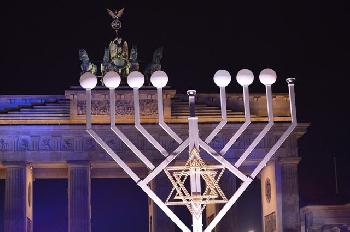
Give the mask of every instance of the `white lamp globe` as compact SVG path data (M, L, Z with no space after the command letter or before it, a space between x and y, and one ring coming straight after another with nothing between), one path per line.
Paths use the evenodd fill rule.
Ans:
M236 79L238 83L242 86L248 86L253 83L254 79L254 75L253 75L252 71L251 71L247 69L243 69L237 72Z
M120 85L121 79L118 73L114 71L109 71L104 75L103 80L103 82L107 88L111 89L115 89L116 88Z
M157 88L161 88L165 87L168 81L168 78L167 74L163 71L154 71L150 79L151 82L153 86Z
M128 75L127 80L128 85L132 88L138 88L142 87L142 86L144 83L144 76L141 72L135 71L132 72Z
M80 78L80 83L81 87L85 89L90 90L96 87L97 83L97 79L95 75L89 72L85 72Z
M275 83L277 78L276 72L274 70L270 69L265 69L261 71L259 77L260 82L265 85L271 85Z
M213 79L216 85L220 87L224 87L228 86L228 85L231 81L231 76L229 72L225 70L218 70L214 75Z

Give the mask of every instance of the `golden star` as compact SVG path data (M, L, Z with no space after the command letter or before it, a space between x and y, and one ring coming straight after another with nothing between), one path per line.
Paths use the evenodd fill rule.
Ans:
M228 201L224 193L218 183L224 172L225 168L223 165L206 165L200 156L199 151L195 148L193 148L190 153L190 157L184 166L171 166L164 169L166 174L173 186L173 187L165 203L168 205L185 205L191 213L193 215L200 215L207 205L210 204L225 203ZM196 193L187 190L186 185L188 185L189 178L191 171L196 170L196 172L199 172L201 179L205 182L205 187L204 192Z

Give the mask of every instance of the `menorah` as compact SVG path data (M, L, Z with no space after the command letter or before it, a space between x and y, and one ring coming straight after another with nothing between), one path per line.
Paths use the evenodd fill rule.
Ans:
M265 69L260 72L259 78L261 83L265 85L266 93L268 123L234 164L225 159L225 155L251 123L251 116L249 102L249 86L254 80L254 75L250 70L242 69L237 74L236 79L243 89L243 97L245 121L219 152L212 148L209 144L228 122L226 110L226 94L225 89L231 81L230 73L222 69L216 72L213 79L220 90L221 121L204 141L199 136L198 120L195 110L195 90L188 90L189 102L189 113L188 122L189 128L188 137L183 140L165 123L163 109L163 95L162 90L169 80L165 72L156 70L151 77L151 83L157 90L158 112L158 122L160 127L172 138L178 143L177 148L169 153L141 124L139 100L139 90L144 84L144 75L137 71L131 72L127 78L127 83L133 90L134 120L136 129L164 156L164 160L157 166L133 144L125 134L117 128L115 117L116 113L115 106L115 90L120 84L120 77L118 73L113 71L107 72L103 78L103 82L110 92L110 123L111 129L115 134L146 166L149 170L149 174L142 179L122 160L92 128L91 99L91 91L96 87L97 79L91 72L85 72L80 79L80 84L86 91L86 129L89 134L106 152L177 226L183 231L189 232L191 231L169 207L171 205L182 205L188 208L192 216L192 232L203 232L202 213L207 204L225 204L215 217L204 230L204 232L211 232L219 222L252 182L292 132L297 126L294 86L294 78L287 79L289 94L291 124L262 159L250 174L246 174L239 170L242 164L271 129L274 123L272 104L272 91L271 86L276 82L276 73L270 69ZM164 170L173 186L168 198L164 201L149 187L149 183ZM241 184L233 195L227 198L218 184L224 169L227 170L241 180ZM168 166L188 147L189 153L188 161L183 166ZM202 158L198 150L202 149L218 162L218 165L207 164ZM190 184L189 191L186 187L187 180ZM171 197L174 192L176 197Z

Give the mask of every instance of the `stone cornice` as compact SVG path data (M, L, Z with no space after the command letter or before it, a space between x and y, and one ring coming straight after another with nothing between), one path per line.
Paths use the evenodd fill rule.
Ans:
M0 114L0 125L49 124L85 124L85 91L80 88L73 88L66 91L64 95L6 95L0 96L0 111L5 111L10 108L19 110L23 106L30 108L37 104L44 104L56 101L65 101L66 106L69 105L69 111L59 111L61 105L57 105L58 116L50 118L49 114L42 113L38 115L33 111L33 116L29 116L20 112L15 114ZM178 109L174 106L175 98L183 102L187 102L187 95L183 94L177 94L175 90L167 88L163 90L164 110L164 115L166 123L187 123L187 114L182 112L183 108L180 107L180 114L176 113ZM130 88L124 87L116 90L116 113L117 123L122 124L129 124L134 122L133 111L132 92ZM142 123L150 124L157 123L157 97L156 90L152 87L145 87L140 90L140 99L141 119ZM99 88L93 90L92 97L93 124L105 124L109 123L109 91L105 88ZM219 94L198 93L196 97L196 103L205 106L216 108L216 113L205 113L205 107L198 121L205 123L213 123L221 121ZM227 108L232 114L228 113L228 122L244 122L243 108L243 99L241 94L233 94L227 93ZM276 122L290 122L288 94L273 94L273 106ZM266 116L266 98L264 94L251 94L250 99L250 105L253 122L265 122L268 120Z

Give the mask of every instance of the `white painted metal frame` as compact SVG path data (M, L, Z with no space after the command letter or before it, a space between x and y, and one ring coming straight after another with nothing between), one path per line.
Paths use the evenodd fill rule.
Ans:
M209 135L206 139L205 142L209 144L215 137L226 124L227 122L227 118L226 101L226 94L225 87L220 87L220 96L221 114L221 118L222 118L220 122L217 126Z
M184 141L165 123L164 118L163 100L163 97L162 88L157 88L157 93L158 111L159 124L168 134L168 135L172 137L177 143L181 144Z
M245 114L245 121L241 126L231 138L225 145L223 149L220 152L220 153L223 157L226 153L232 146L247 128L251 123L250 105L249 100L250 100L249 95L249 91L248 86L243 86L243 98Z
M135 117L135 126L142 134L166 159L162 162L156 168L151 162L115 125L115 89L110 89L110 99L111 129L151 171L147 177L142 180L132 170L92 129L91 100L91 89L86 89L86 125L87 131L90 135L115 161L147 194L182 231L189 232L191 231L168 207L150 188L148 184L187 147L191 149L200 147L242 181L241 185L203 232L208 232L212 231L222 218L233 205L250 184L252 181L292 132L297 125L295 99L294 86L294 79L287 79L289 92L290 107L292 123L273 146L250 175L246 175L238 169L263 138L264 138L273 125L272 96L271 85L266 85L266 92L268 119L268 123L233 166L224 156L227 152L247 128L251 122L249 104L249 95L248 86L243 86L243 96L245 112L245 121L220 152L217 152L208 145L227 123L226 104L226 96L224 87L220 87L220 96L222 120L204 141L199 138L198 119L195 115L194 110L194 94L190 95L189 99L190 105L189 130L189 137L183 141L164 121L162 89L157 89L159 114L158 112L159 124L179 145L170 155L147 131L141 124L140 117L139 96L139 92L137 88L133 89ZM202 217L193 216L193 232L202 232ZM191 183L191 190L196 191L200 190L200 182ZM193 175L197 175L194 170Z
M192 232L169 208L150 188L147 184L150 181L158 174L163 170L162 166L166 166L179 154L185 149L188 144L188 138L164 161L155 169L150 174L147 179L148 182L142 181L134 171L109 147L97 133L92 129L91 124L92 117L91 112L91 90L86 90L86 113L87 131L89 134L113 159L137 184L162 210L181 230L187 232ZM129 148L134 148L135 146L131 141L127 139L123 133L116 128L114 124L115 122L115 106L113 107L111 103L111 128L114 132L118 131L117 136L120 137L123 142L126 141ZM114 90L110 90L110 100L115 103L115 95ZM137 152L133 151L145 164L148 159L142 160L146 157L137 155ZM134 118L137 118L136 113ZM138 95L136 100L138 101Z

